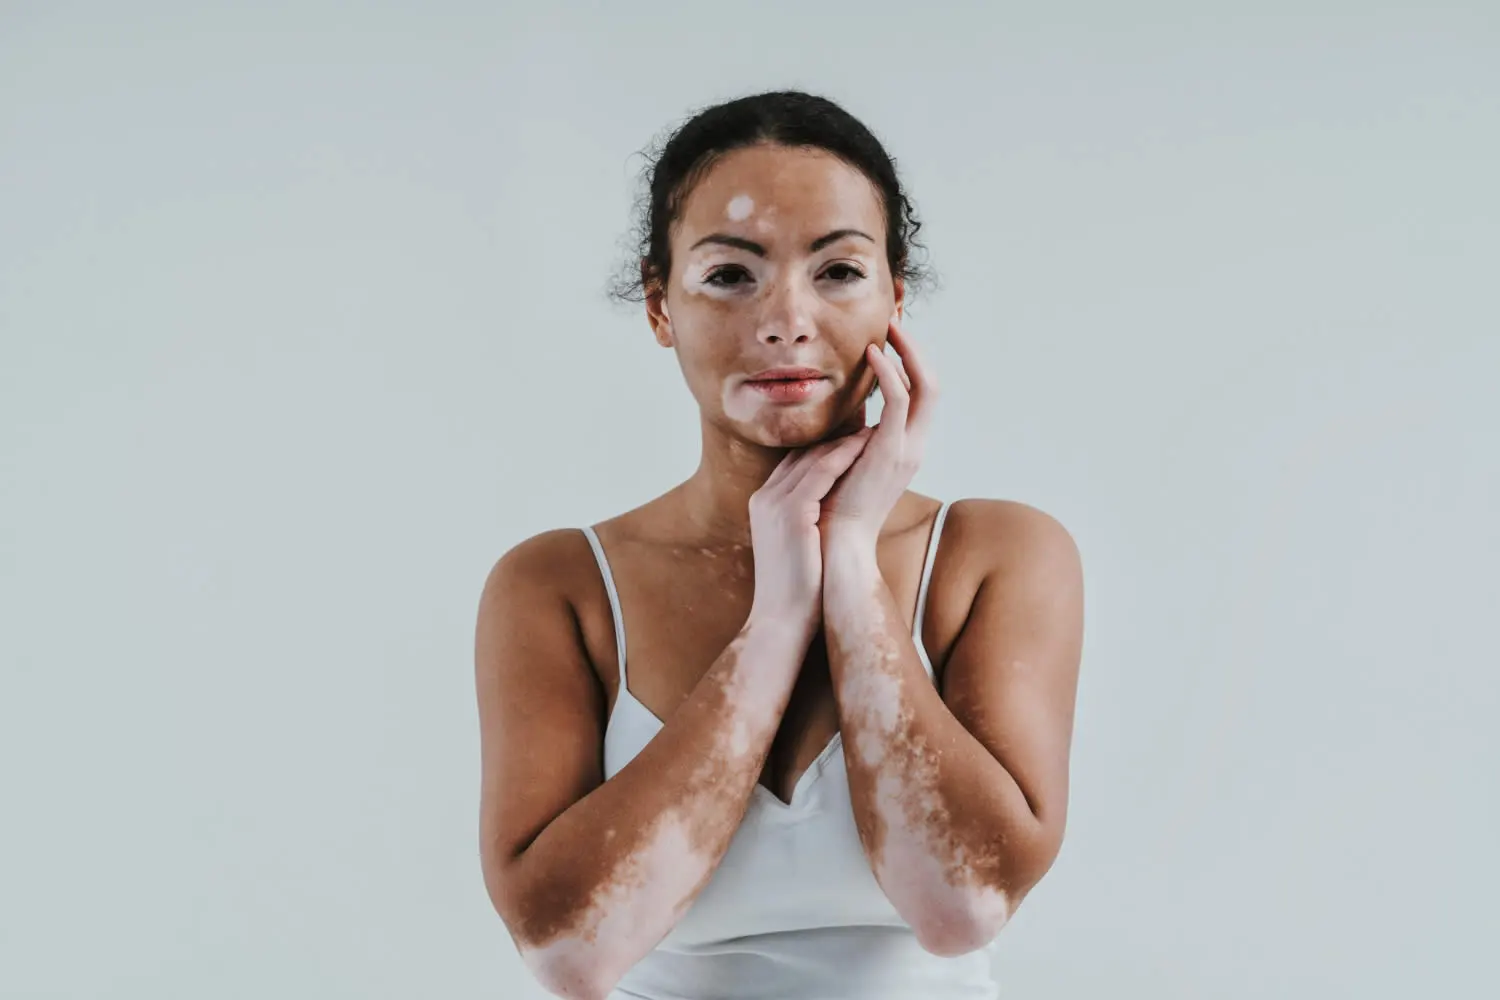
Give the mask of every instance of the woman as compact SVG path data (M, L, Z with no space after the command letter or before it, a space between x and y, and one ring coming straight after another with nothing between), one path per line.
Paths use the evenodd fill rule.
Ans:
M973 498L949 505L906 489L923 448L935 397L933 377L901 323L916 223L886 151L859 122L823 98L784 92L747 97L703 111L674 134L652 167L638 286L656 342L673 350L701 413L702 462L692 477L638 508L591 527L550 530L521 542L499 560L484 585L477 630L477 683L482 732L482 856L487 889L528 967L553 994L583 998L942 998L995 996L987 947L1055 858L1062 839L1082 624L1081 572L1073 540L1053 518L1021 503ZM885 403L878 427L865 428L865 401L877 386ZM889 342L905 370L882 352Z

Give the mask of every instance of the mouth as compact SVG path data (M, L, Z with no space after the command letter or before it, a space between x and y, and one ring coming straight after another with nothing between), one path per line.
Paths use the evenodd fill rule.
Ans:
M819 369L807 367L783 367L764 370L748 377L747 381L752 384L784 382L800 382L821 380L827 378L826 374Z
M784 403L796 403L810 400L830 383L829 376L817 369L800 367L771 369L757 373L746 380L747 387L773 402Z

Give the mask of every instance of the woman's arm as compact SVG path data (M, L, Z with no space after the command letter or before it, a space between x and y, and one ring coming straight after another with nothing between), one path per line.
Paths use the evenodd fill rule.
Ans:
M576 617L557 567L579 564L577 531L555 531L524 541L501 558L485 581L475 642L482 753L481 854L487 889L528 967L545 987L559 996L598 999L668 933L715 870L745 812L811 638L805 628L757 618L754 613L651 742L615 776L603 781L601 769L604 697L581 641Z
M950 514L947 541L964 557L963 576L977 582L972 605L944 665L942 694L927 678L908 627L876 565L873 545L860 537L825 536L825 628L858 829L878 883L930 952L949 955L975 950L994 938L1026 893L1044 876L1060 849L1066 814L1069 752L1082 641L1082 578L1078 553L1069 534L1051 516L1021 504L972 500Z

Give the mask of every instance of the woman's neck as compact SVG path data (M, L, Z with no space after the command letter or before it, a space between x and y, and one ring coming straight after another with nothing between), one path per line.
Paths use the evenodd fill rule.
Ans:
M693 533L707 542L749 546L751 539L748 504L751 495L762 486L787 453L787 449L762 446L747 442L705 422L702 431L702 448L698 470L677 488L682 514ZM857 416L850 418L848 430L854 430L865 422L862 409Z
M783 449L772 448L751 444L705 426L700 463L696 471L678 489L683 516L693 535L701 537L705 542L748 546L751 541L748 505L750 496L762 486L787 452Z

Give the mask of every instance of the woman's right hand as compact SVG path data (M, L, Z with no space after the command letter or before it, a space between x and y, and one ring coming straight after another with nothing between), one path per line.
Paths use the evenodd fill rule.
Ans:
M822 552L819 523L822 500L861 454L874 428L866 427L856 432L788 453L749 500L755 594L749 619L799 631L810 641L821 618Z

